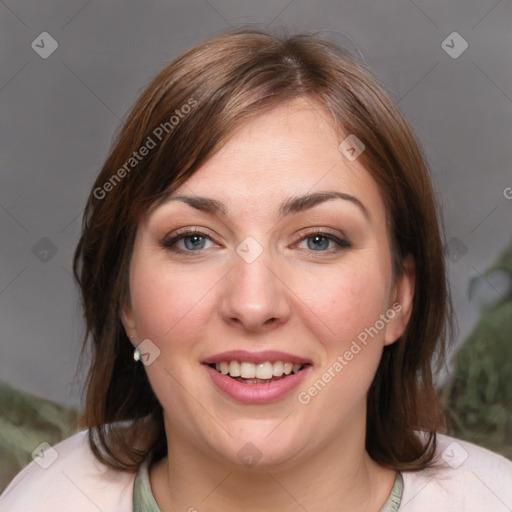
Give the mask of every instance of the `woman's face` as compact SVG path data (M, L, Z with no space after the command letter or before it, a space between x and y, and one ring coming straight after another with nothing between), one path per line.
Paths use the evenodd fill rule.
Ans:
M130 303L123 308L122 321L135 346L141 343L145 367L153 388L164 409L168 441L214 460L268 467L298 463L310 455L364 446L366 395L377 368L384 345L392 343L402 334L410 313L413 269L393 282L390 251L383 200L375 182L358 160L352 161L339 150L341 140L328 113L301 98L247 123L225 146L141 222L137 232L130 269Z

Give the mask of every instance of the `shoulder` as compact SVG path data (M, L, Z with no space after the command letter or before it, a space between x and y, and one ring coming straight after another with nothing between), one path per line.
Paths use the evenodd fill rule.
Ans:
M409 512L432 510L439 512L451 512L455 510L463 510L468 512L485 510L494 512L512 510L512 461L477 445L442 434L438 434L435 464L427 469L415 472L403 472L404 489L400 509Z
M8 486L0 498L0 509L4 512L21 512L37 510L41 512L58 512L72 509L77 512L101 511L108 512L131 512L133 489L135 474L114 470L100 463L94 456L89 446L87 430L73 436L50 448L21 471Z

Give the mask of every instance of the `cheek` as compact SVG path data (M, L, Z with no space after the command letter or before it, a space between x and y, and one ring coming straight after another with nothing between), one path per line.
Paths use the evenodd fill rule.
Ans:
M188 269L181 271L153 262L147 265L142 264L133 266L130 280L132 305L137 326L139 330L139 335L152 339L158 344L166 343L170 340L180 340L186 331L189 337L207 316L203 306L207 301L208 294L216 282L213 276L203 272L200 275Z
M300 295L311 312L308 316L312 321L316 321L325 334L325 339L330 341L329 345L337 345L341 349L344 344L348 343L366 328L372 326L386 310L388 296L389 278L383 268L374 263L364 264L364 258L355 259L337 270L327 270L323 273L305 274L297 284L300 288Z
M314 380L309 387L301 389L298 396L299 403L306 404L310 409L312 415L322 415L327 408L334 417L344 418L362 404L376 372L382 353L385 330L385 326L380 319L387 310L387 294L389 283L387 275L379 266L354 265L350 270L346 268L338 273L339 278L334 278L333 274L322 279L315 279L317 286L312 286L313 280L306 284L309 294L306 301L309 309L309 330L315 333L316 338L323 346L323 355ZM333 423L330 428L336 428Z
M145 368L154 391L167 414L174 418L196 416L201 418L203 413L183 390L183 383L187 383L185 388L193 390L193 385L190 381L191 367L187 362L197 362L196 349L198 345L196 341L202 339L211 314L206 311L209 294L217 281L211 274L194 272L187 268L181 272L153 260L147 264L135 262L132 268L130 283L131 289L131 302L140 339L150 339L160 350L159 357L150 365Z

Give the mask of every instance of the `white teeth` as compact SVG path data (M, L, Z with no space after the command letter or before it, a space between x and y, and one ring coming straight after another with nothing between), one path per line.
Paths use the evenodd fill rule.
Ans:
M283 362L281 361L276 361L273 365L273 375L277 377L278 377L282 376L284 371L283 368Z
M269 361L262 363L255 364L250 362L240 362L236 360L224 361L215 364L216 370L225 375L229 375L232 377L241 377L247 379L256 379L268 380L274 377L280 377L284 375L296 374L303 366L302 364L296 364L289 362L277 361L273 363Z
M239 377L241 373L240 372L240 365L238 361L231 361L229 364L229 373L231 377Z
M273 367L272 363L268 362L264 362L266 363L259 363L256 367L256 378L261 379L271 379L273 375Z
M240 373L242 378L255 378L256 376L256 368L255 364L248 362L242 362L240 368Z

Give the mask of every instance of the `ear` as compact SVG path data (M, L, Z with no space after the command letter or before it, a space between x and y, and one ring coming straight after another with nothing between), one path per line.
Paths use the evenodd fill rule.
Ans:
M391 317L391 310L395 314L388 323L384 341L384 345L389 345L395 342L404 333L412 313L415 285L415 265L412 257L408 255L403 262L401 273L397 278L390 295L389 312L388 316Z
M132 308L130 298L125 296L120 302L119 313L120 319L123 326L125 330L127 337L132 340L135 336L136 339L137 330Z

